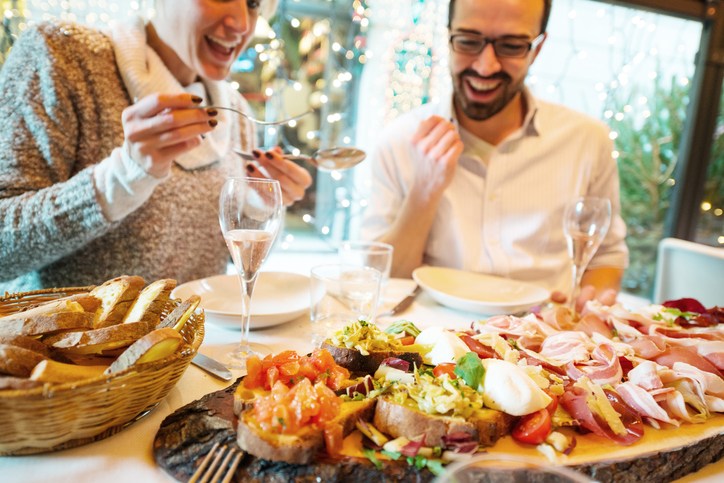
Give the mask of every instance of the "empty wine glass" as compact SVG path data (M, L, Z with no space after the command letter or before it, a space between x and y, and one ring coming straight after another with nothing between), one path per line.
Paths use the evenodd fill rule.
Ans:
M575 309L575 295L587 266L607 233L611 219L611 203L609 199L594 197L581 197L567 204L564 212L563 227L567 242L569 255L572 261L572 286L568 302L571 309Z
M220 195L219 204L219 219L222 232L239 277L242 300L242 331L240 344L228 355L229 368L243 369L249 356L254 354L261 355L272 352L263 345L249 343L249 332L251 317L250 304L258 272L267 256L280 229L283 209L281 189L278 181L258 178L232 177L225 182Z

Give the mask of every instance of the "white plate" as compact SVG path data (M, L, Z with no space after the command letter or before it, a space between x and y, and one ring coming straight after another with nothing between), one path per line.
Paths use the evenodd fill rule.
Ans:
M547 290L533 284L479 273L464 271L448 268L427 266L416 269L413 273L414 280L431 295L434 300L443 305L453 308L469 312L487 315L508 314L525 310L548 299L550 294Z
M302 274L283 272L260 272L254 290L251 306L251 316L250 329L257 329L277 325L295 319L309 310L310 298L310 285L309 278ZM170 294L175 298L185 299L195 293L201 297L200 307L204 309L207 321L214 324L241 330L241 292L237 275L221 275L184 283L178 287Z

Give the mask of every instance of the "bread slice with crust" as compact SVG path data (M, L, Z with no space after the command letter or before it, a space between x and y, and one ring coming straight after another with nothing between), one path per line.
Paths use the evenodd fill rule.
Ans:
M156 326L160 322L162 310L169 300L171 291L176 287L177 283L175 279L159 279L149 284L141 291L133 302L123 318L123 323L143 321L148 323L152 326Z
M324 430L312 427L304 428L298 433L293 435L278 434L264 431L255 422L252 411L245 411L240 414L237 429L237 442L242 449L257 457L269 460L297 464L307 464L313 461L319 452L323 450L325 446ZM343 435L347 435L355 428L355 424L358 419L369 420L374 412L375 399L366 399L359 401L347 401L342 404L338 416L327 424L341 426Z
M15 336L0 336L0 344L4 344L23 348L40 354L48 358L50 355L47 345L32 337L21 335L17 335Z
M332 344L329 339L322 344L321 348L328 350L332 355L336 363L354 373L361 374L374 374L382 362L386 359L392 357L402 359L419 368L423 364L422 356L416 352L407 352L390 350L384 351L371 351L366 355L354 348L339 347Z
M62 353L79 354L102 354L117 349L129 346L149 332L149 325L145 322L134 322L125 324L120 324L92 330L68 332L45 338L43 342L54 349Z
M388 397L383 396L378 398L373 421L374 426L382 432L394 438L402 436L414 440L424 435L423 445L433 447L443 445L442 437L449 434L463 432L469 434L483 446L491 446L500 438L508 434L514 418L500 411L489 409L479 409L469 418L427 414L409 404L398 404Z
M200 301L200 297L197 295L191 295L188 299L182 302L170 313L162 320L158 324L155 328L172 328L177 331L181 331L183 327L199 305Z
M0 374L2 374L19 377L29 377L34 367L40 362L47 358L41 354L21 347L4 344L0 344Z
M237 431L237 443L245 451L257 457L272 461L277 461L295 464L307 464L313 461L324 444L324 437L322 429L312 428L305 428L297 434L293 435L276 434L263 431L255 422L251 411L243 412L238 422Z
M8 320L13 320L19 318L28 319L40 315L49 315L62 312L86 312L95 313L100 306L101 300L87 293L68 296L48 301L30 306L18 312L0 317L0 325Z
M160 328L152 331L137 340L126 349L105 371L106 374L111 374L125 370L136 364L144 363L162 359L173 354L183 342L182 336L175 330L171 328Z
M15 314L15 318L3 318L0 322L0 336L9 337L21 335L26 336L43 336L55 334L72 330L82 330L92 328L94 315L83 311L74 311L72 312L59 312L47 314L37 314L28 316L23 313Z
M30 380L43 382L58 383L71 382L94 378L100 376L106 368L106 366L82 366L58 362L50 359L46 359L37 364L33 369L30 375Z
M121 323L125 315L145 285L145 280L139 276L130 276L124 275L107 281L92 290L90 294L102 300L101 306L96 313L93 323L94 328L102 328Z

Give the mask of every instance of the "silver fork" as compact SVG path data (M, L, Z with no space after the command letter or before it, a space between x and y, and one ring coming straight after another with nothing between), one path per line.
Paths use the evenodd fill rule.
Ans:
M210 109L225 110L233 112L245 118L250 121L259 125L269 126L270 125L280 125L289 123L289 122L297 120L305 116L314 112L315 110L311 109L301 114L281 120L277 121L264 121L257 119L250 115L242 111L233 108L221 106L197 106L196 109Z
M217 483L221 482L226 483L230 482L234 476L237 467L244 453L234 446L225 445L220 447L218 440L213 446L200 465L191 477L188 483Z

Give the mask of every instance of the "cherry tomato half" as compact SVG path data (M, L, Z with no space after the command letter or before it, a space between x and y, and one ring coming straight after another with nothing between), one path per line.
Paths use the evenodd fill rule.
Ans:
M415 337L410 335L411 336L405 336L399 339L399 342L403 345L410 345L414 344L415 340Z
M433 375L437 378L444 374L448 374L451 380L456 378L454 372L456 365L455 363L442 363L438 365L433 369Z
M549 411L544 408L533 413L522 417L514 428L511 434L516 441L527 444L539 444L545 441L546 437L551 433L551 419Z

